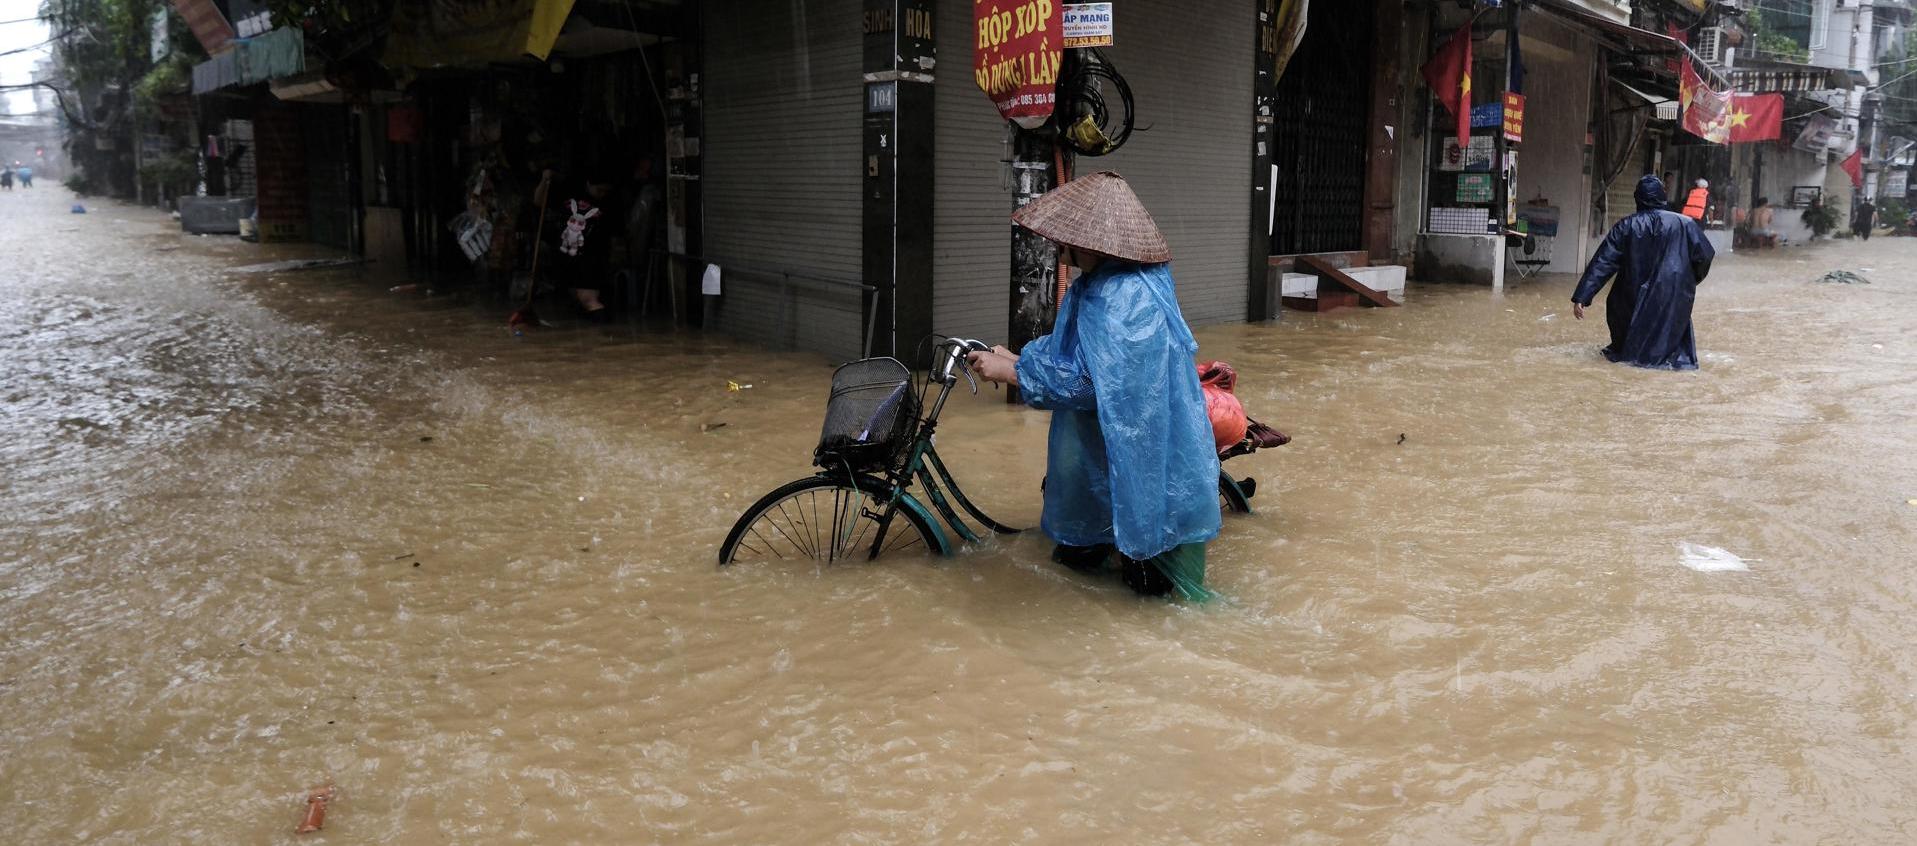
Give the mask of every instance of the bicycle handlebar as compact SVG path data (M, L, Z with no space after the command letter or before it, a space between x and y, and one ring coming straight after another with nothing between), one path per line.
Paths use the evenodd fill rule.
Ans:
M983 342L974 339L958 338L948 338L939 346L950 349L939 369L939 377L942 382L952 382L954 369L960 366L970 352L988 352L992 348Z

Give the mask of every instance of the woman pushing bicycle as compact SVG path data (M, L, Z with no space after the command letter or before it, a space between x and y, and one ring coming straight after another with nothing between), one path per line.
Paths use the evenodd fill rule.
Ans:
M972 370L984 379L1017 386L1028 406L1052 412L1041 528L1056 544L1054 560L1081 572L1099 572L1116 550L1124 582L1140 594L1161 595L1176 591L1189 600L1204 600L1212 595L1204 586L1205 544L1219 533L1219 458L1193 358L1198 346L1176 302L1167 242L1128 184L1114 172L1100 172L1079 179L1042 196L1013 215L1013 222L1061 246L1062 259L1082 271L1059 310L1053 332L1027 344L1018 355L1001 348L969 354Z

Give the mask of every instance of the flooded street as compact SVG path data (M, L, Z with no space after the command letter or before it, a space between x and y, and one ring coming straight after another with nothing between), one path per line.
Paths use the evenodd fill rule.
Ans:
M569 325L514 339L499 309L387 288L402 281L354 270L234 274L230 268L313 252L183 236L162 214L105 203L71 216L65 192L49 186L0 195L0 458L0 829L10 843L257 843L289 841L309 788L331 782L341 791L317 843L1888 843L1917 841L1917 413L1917 241L1888 238L1725 259L1698 294L1699 372L1647 372L1604 363L1602 306L1573 322L1567 279L1520 283L1501 298L1482 288L1414 285L1409 306L1201 329L1202 354L1234 363L1247 410L1297 439L1227 466L1260 480L1256 515L1228 517L1208 571L1223 600L1206 607L1146 600L1048 563L1049 543L1031 534L938 562L915 560L802 571L713 565L728 526L761 493L807 473L833 362L661 329ZM970 495L1001 520L1036 525L1046 419L991 394L953 399L939 447ZM1695 572L1679 562L1686 541L1735 552L1750 572ZM1812 285L1835 267L1862 272L1872 285Z

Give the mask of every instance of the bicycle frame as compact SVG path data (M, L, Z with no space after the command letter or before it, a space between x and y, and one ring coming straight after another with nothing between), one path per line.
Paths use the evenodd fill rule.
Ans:
M905 461L888 471L886 479L892 490L892 497L877 520L878 532L871 548L873 558L881 550L892 520L900 508L912 509L928 516L935 512L940 519L927 521L936 534L940 555L952 555L952 543L945 533L946 525L965 543L977 543L983 540L960 516L959 509L991 533L1003 535L1016 534L1022 531L994 521L966 496L937 452L933 440L942 411L957 382L965 355L971 351L988 349L982 342L959 339L950 339L936 348L944 357L927 377L940 384L939 393L929 412L921 419ZM915 481L923 488L933 508L929 510L910 490Z

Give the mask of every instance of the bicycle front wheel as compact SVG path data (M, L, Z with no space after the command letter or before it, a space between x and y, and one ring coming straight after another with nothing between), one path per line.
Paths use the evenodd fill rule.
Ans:
M940 535L923 512L905 502L885 516L892 492L890 484L872 477L816 476L792 482L765 495L738 519L720 550L720 565L744 562L799 562L832 563L874 559L880 556L937 555L946 551Z

